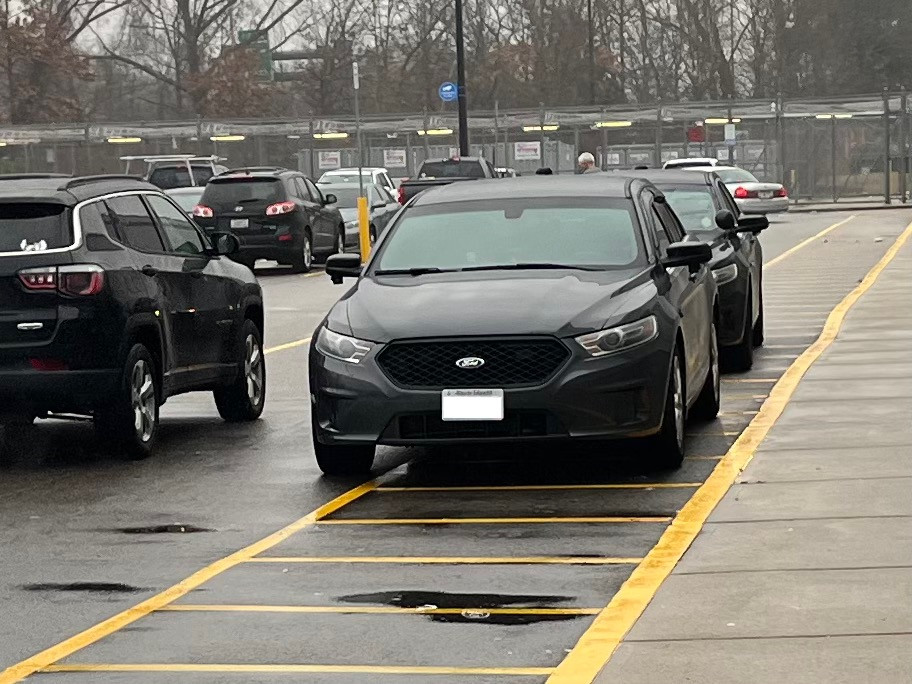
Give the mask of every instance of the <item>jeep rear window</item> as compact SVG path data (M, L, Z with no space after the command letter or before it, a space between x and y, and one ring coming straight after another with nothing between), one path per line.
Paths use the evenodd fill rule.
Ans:
M63 205L46 203L0 203L0 252L42 251L67 247L73 243L73 235L68 218L68 213Z
M426 162L421 166L419 178L454 178L458 177L469 178L485 178L484 171L481 163L477 161L455 160L445 160L447 161L430 162Z
M214 180L207 185L199 203L214 208L223 208L236 206L278 203L286 199L283 183L279 179L271 178L252 178L242 177L237 179L231 178L226 178Z

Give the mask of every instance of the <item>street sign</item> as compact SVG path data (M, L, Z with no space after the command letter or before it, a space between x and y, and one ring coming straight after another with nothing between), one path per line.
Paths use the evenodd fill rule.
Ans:
M726 124L724 127L724 133L725 143L728 145L735 145L737 137L735 124Z
M258 73L258 77L262 80L272 80L274 73L274 67L271 50L269 44L268 34L258 30L240 30L238 33L238 42L242 45L256 51L260 58L260 63Z
M405 168L407 165L407 157L406 150L401 148L386 148L383 152L384 166L388 168Z
M354 90L360 90L360 82L359 67L358 62L352 62L353 84Z
M541 159L541 144L538 140L533 142L518 142L514 143L514 160L519 161L537 161Z
M451 102L458 99L458 88L456 84L451 82L443 82L438 89L438 94L441 100L445 102Z
M336 169L341 167L341 151L336 150L334 151L320 151L318 157L318 167L321 169Z

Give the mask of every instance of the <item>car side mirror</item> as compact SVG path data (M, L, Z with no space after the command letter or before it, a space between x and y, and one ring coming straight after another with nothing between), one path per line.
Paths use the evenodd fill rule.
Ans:
M324 196L323 204L324 206L332 204L336 204L338 201L337 197L333 194L329 193Z
M334 284L341 284L344 278L356 278L360 276L362 271L361 258L359 254L335 254L328 257L324 268Z
M756 234L761 232L769 227L769 219L764 215L745 215L740 218L737 225L738 232L748 232Z
M214 255L220 255L229 256L237 253L240 249L240 241L234 234L227 232L214 232L209 234L210 239L212 243Z
M710 261L712 257L712 249L710 245L704 242L677 242L671 244L667 247L665 256L661 261L662 265L667 268L682 266L686 266L692 271L698 270L701 265Z
M716 212L715 219L716 225L722 230L728 232L735 231L738 225L734 215L730 210L723 209Z

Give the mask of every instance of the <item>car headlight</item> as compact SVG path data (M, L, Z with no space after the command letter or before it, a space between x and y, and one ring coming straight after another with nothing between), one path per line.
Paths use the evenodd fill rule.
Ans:
M658 336L658 324L655 316L650 316L635 322L593 333L586 334L575 338L576 342L582 346L592 357L598 357L625 350L650 341Z
M717 285L723 285L733 281L738 277L739 271L737 264L732 263L726 266L712 270L712 274Z
M327 356L343 361L356 364L360 362L374 347L373 343L337 333L323 326L317 336L316 345L317 350Z

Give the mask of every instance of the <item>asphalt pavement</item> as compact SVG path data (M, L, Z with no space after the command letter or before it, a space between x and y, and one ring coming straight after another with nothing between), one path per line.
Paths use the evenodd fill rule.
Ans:
M722 415L714 423L691 425L686 464L675 473L644 471L631 444L603 450L463 450L431 455L419 450L382 449L373 483L321 478L310 449L306 361L308 339L329 306L345 291L319 273L302 276L278 269L260 270L267 306L268 391L265 417L255 425L226 425L219 420L210 395L189 395L169 402L162 410L163 426L158 452L145 463L121 463L97 453L90 425L49 421L5 438L0 484L0 668L11 667L56 644L64 644L18 670L0 672L1 684L41 669L27 681L102 682L438 682L543 682L584 635L756 414L779 377L819 335L829 313L875 265L912 217L908 210L778 216L761 238L768 267L765 281L766 343L749 373L723 378ZM710 586L702 600L715 600Z

